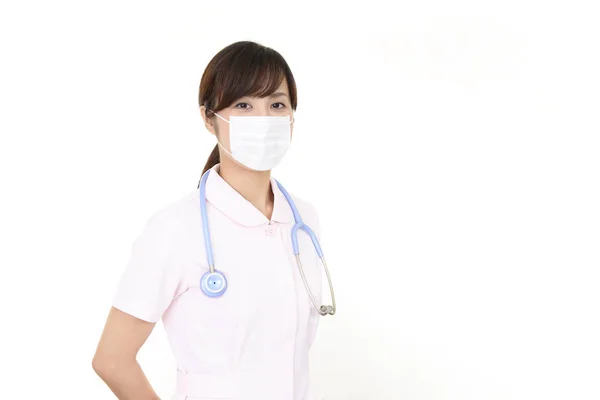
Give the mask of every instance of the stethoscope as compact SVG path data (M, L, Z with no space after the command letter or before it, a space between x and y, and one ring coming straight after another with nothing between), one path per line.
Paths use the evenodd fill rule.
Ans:
M313 306L321 316L330 315L334 315L336 311L336 306L333 288L330 275L318 239L312 230L303 222L294 202L289 194L279 182L275 180L279 188L285 197L293 213L294 217L295 223L291 231L292 247L301 276L310 299ZM325 270L328 280L332 303L332 305L322 305L318 307L304 273L300 259L297 232L300 228L310 236L315 250L320 258ZM203 229L205 249L210 270L203 275L201 279L200 286L203 293L209 297L219 297L225 293L228 285L226 277L214 268L214 263L212 249L206 206L206 185L207 179L211 170L209 169L202 176L199 187L200 206Z

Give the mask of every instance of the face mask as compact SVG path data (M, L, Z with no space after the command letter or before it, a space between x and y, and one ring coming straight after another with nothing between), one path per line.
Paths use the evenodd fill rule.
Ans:
M264 171L273 169L282 159L290 145L291 137L291 121L289 116L230 116L230 122L214 112L217 117L230 124L230 143L231 153L219 142L222 149L238 162L253 170Z

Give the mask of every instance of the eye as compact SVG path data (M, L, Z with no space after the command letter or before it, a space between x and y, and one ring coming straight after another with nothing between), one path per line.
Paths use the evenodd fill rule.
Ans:
M235 108L242 109L247 109L252 106L248 105L250 104L243 102L241 102L237 104L236 103Z
M287 106L283 103L279 102L272 104L272 106L280 105L276 107L273 108L278 109L282 109L286 107Z

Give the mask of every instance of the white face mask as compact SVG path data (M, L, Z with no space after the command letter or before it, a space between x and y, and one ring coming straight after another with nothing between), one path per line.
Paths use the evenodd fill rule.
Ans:
M231 116L229 121L216 113L217 117L230 124L229 137L231 152L227 151L222 144L218 142L222 149L238 162L253 170L264 171L273 169L282 159L290 145L291 137L291 122L289 116Z

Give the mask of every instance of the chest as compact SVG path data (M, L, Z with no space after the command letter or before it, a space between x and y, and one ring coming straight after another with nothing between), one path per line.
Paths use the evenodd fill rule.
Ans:
M275 224L234 229L230 227L216 226L211 233L215 268L226 276L228 283L227 293L217 299L207 298L199 302L200 311L210 312L204 308L215 307L221 314L232 320L256 320L265 318L265 314L271 314L280 321L285 315L298 317L301 322L308 317L310 300L292 248L291 228L292 224ZM301 264L305 277L313 292L320 292L320 280L318 258L309 237L302 232L298 232ZM192 267L194 279L193 287L199 286L199 276L209 269L204 258L198 258Z
M189 256L183 268L188 288L169 308L164 325L184 353L196 356L207 362L207 367L213 368L217 365L234 365L245 357L263 357L267 354L292 350L296 342L309 340L310 326L318 316L313 309L292 250L291 233L292 224L274 224L257 227L234 227L223 224L213 224L210 231L215 268L224 274L228 283L227 291L220 297L210 298L200 290L200 278L208 269L201 235L192 234L192 242L197 242L198 252ZM298 237L300 256L305 277L314 295L320 298L320 276L318 260L310 238L300 231Z

